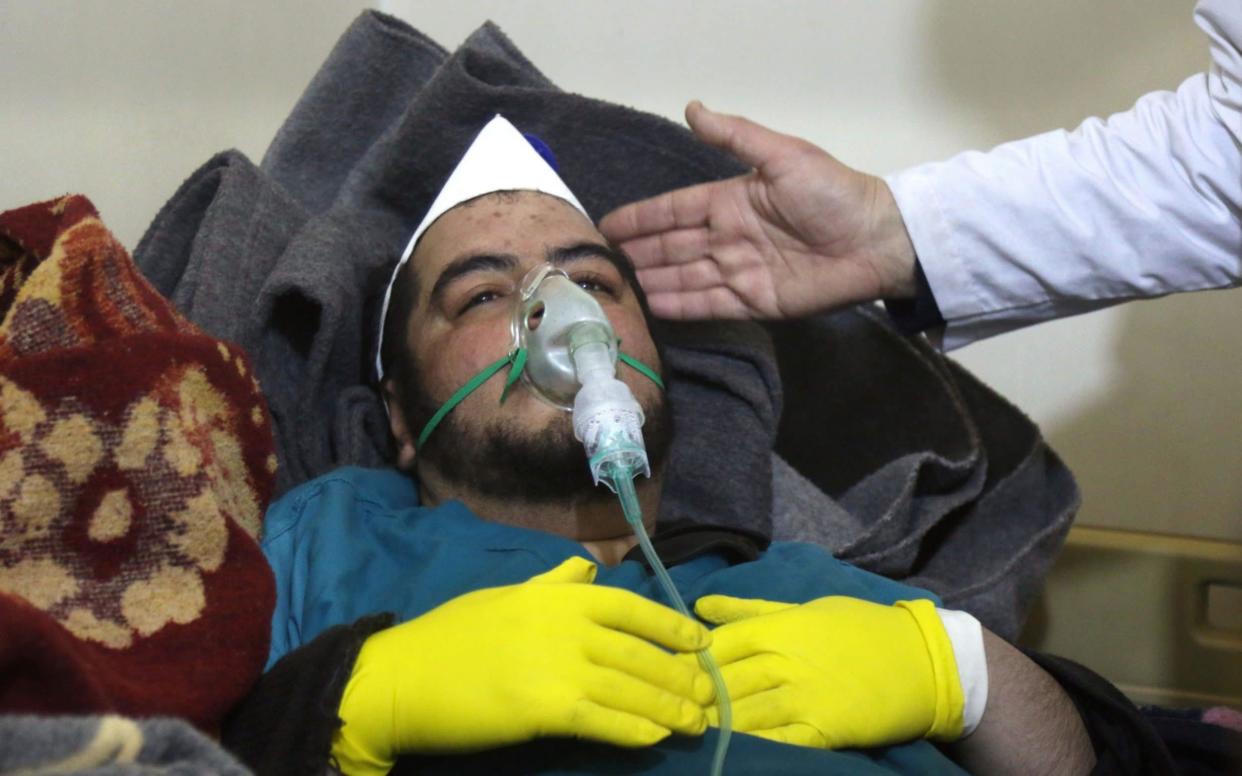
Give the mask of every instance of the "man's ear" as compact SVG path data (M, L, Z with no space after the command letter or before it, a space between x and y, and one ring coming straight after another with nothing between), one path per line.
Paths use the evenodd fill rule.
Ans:
M396 442L397 453L396 458L396 467L403 471L412 471L416 455L415 438L405 419L394 380L390 378L383 381L381 390L388 412L391 432Z

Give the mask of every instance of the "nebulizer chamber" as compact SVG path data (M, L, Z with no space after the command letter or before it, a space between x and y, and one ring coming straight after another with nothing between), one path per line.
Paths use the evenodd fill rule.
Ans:
M650 467L641 430L645 417L630 388L616 376L619 343L610 322L597 300L574 283L566 273L547 263L532 270L522 281L512 323L515 346L526 349L527 361L521 375L534 394L554 406L571 410L575 437L583 443L595 484L605 483L619 498L623 512L666 596L683 615L692 617L650 542L645 528L633 480L639 473L650 477ZM720 774L731 731L731 712L724 681L710 653L703 649L697 656L715 684L719 714L719 736L711 773Z

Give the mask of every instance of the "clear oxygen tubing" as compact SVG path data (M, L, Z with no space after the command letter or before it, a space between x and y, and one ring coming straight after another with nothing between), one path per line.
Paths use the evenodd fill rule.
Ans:
M633 481L636 472L624 462L608 461L604 467L601 478L618 496L626 519L635 533L645 557L655 573L661 588L666 596L680 613L689 618L693 618L654 549L643 524L641 511ZM726 686L718 666L708 650L698 650L696 655L702 667L708 672L714 685L719 719L719 734L712 762L711 776L721 776L732 730L731 707Z

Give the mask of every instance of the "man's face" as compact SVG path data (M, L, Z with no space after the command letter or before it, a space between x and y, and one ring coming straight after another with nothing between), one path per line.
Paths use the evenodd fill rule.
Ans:
M422 422L460 387L511 349L510 324L515 296L526 273L546 261L558 266L599 301L627 353L659 370L657 353L634 290L627 285L604 238L581 213L557 198L533 192L512 192L485 196L445 213L423 234L411 259L418 281L418 297L406 331L406 357L412 359L418 385L397 398L406 427L397 437L404 463L410 459ZM501 405L503 371L475 390L448 415L418 454L418 466L434 466L442 479L491 496L546 500L568 497L593 490L583 448L573 437L569 413L546 404L518 382ZM666 445L667 425L664 398L658 387L635 371L622 368L617 374L633 391L648 419L644 430L654 459Z

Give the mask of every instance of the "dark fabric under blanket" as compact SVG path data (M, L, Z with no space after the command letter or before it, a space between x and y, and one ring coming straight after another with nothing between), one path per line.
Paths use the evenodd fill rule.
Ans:
M377 467L384 464L387 448L387 420L370 383L367 343L376 313L368 296L386 277L396 256L374 239L358 213L340 209L314 216L238 151L219 153L191 176L164 207L134 253L138 263L152 283L189 318L216 335L241 344L250 354L272 413L278 454L277 495L344 462Z
M771 325L787 397L775 449L810 480L778 489L774 539L811 539L831 548L838 557L882 574L938 591L949 606L974 612L997 633L1014 635L1069 527L1079 500L1072 476L1026 417L963 369L935 352L923 340L895 337L887 316L871 306L817 318ZM785 507L789 494L814 492L822 488L821 500Z
M592 215L668 189L743 172L737 162L699 143L683 128L655 116L558 90L493 24L483 25L451 55L400 20L367 11L344 34L256 168L235 151L219 156L194 175L162 210L135 253L141 268L196 324L249 348L273 409L280 460L279 491L343 464L375 465L387 455L386 421L370 382L377 301L392 263L467 143L491 116L499 112L555 149L563 176ZM1011 635L1068 525L1077 496L1072 480L1022 415L924 345L903 340L866 308L786 328L796 338L774 350L767 330L756 324L663 324L676 429L661 520L665 524L715 524L820 541L864 567L923 582L946 598L972 609L1002 634ZM783 399L791 404L777 449L794 463L796 473L771 456ZM814 378L789 381L783 398L777 352L787 377L802 372ZM866 433L840 434L846 424Z

